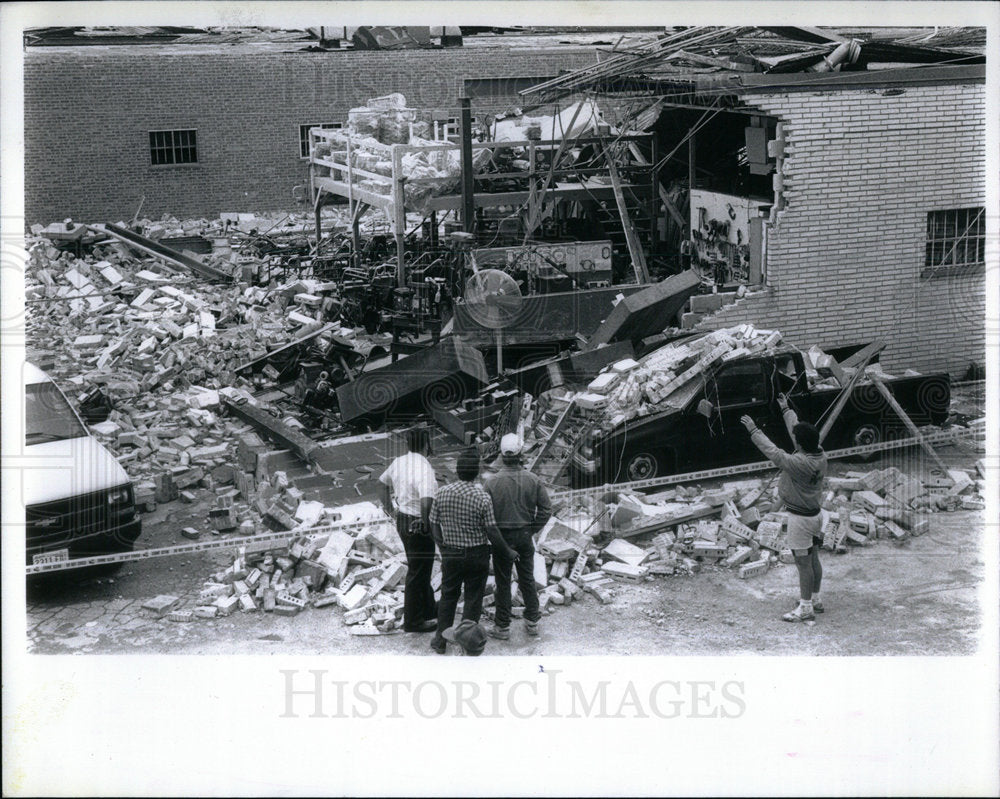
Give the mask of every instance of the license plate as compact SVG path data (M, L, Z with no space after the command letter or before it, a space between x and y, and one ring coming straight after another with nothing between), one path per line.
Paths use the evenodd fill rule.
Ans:
M37 554L33 556L33 565L37 565L51 563L60 562L69 560L69 551L68 548Z

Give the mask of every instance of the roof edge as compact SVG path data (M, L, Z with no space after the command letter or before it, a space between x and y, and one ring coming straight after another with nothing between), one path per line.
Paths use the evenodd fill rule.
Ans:
M949 84L985 83L985 64L974 65L905 67L897 69L835 73L739 74L733 88L734 93L741 95L811 91L837 91L858 88L873 88Z

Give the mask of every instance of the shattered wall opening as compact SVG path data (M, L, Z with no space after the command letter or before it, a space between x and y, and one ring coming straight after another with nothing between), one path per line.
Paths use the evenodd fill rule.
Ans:
M776 161L768 144L777 137L778 122L775 118L759 113L708 108L701 110L673 106L667 101L653 129L658 136L660 151L668 154L661 173L661 184L683 204L680 210L686 218L686 225L672 227L672 239L663 242L664 250L683 254L682 262L691 264L720 286L757 285L763 282L764 248L764 224L775 201L774 180Z
M884 336L891 342L882 359L890 368L942 369L957 375L985 359L984 325L985 264L966 265L958 273L927 270L928 214L943 209L982 207L985 195L985 137L983 68L951 66L933 75L923 70L924 86L886 72L876 85L847 85L826 91L760 90L743 98L780 121L782 164L774 186L782 207L776 206L767 228L766 275L767 290L701 320L698 328L707 329L748 321L780 327L794 341L809 335L821 346Z

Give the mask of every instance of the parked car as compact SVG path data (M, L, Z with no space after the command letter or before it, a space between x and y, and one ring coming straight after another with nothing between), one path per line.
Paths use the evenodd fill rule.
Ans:
M735 360L718 365L705 375L705 384L681 410L670 409L622 423L610 431L595 431L583 441L571 464L571 479L574 485L626 482L740 464L763 459L738 420L744 415L752 416L759 428L778 445L789 450L792 446L778 406L778 396L784 393L801 420L817 423L841 392L837 387L810 388L801 351L786 345L769 354ZM906 427L872 383L858 384L823 442L826 449L865 445L910 436ZM895 377L884 380L897 401L916 425L943 424L949 414L950 380L946 373Z
M28 564L39 554L67 548L70 557L131 551L141 531L141 522L137 517L133 484L114 456L92 436L63 393L49 376L32 364L24 364L25 412L25 450L27 458L39 465L24 469L23 481L26 510L26 548Z

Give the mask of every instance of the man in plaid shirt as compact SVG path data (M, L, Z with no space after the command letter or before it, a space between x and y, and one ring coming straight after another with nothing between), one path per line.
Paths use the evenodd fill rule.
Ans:
M458 601L464 586L464 603L463 618L479 624L491 553L490 543L513 561L519 556L504 540L496 525L491 498L476 481L480 470L479 454L472 449L459 457L456 469L458 481L438 489L429 517L432 534L440 549L442 561L442 582L438 610L437 630L430 647L440 654L444 654L446 646L443 632L453 624Z

